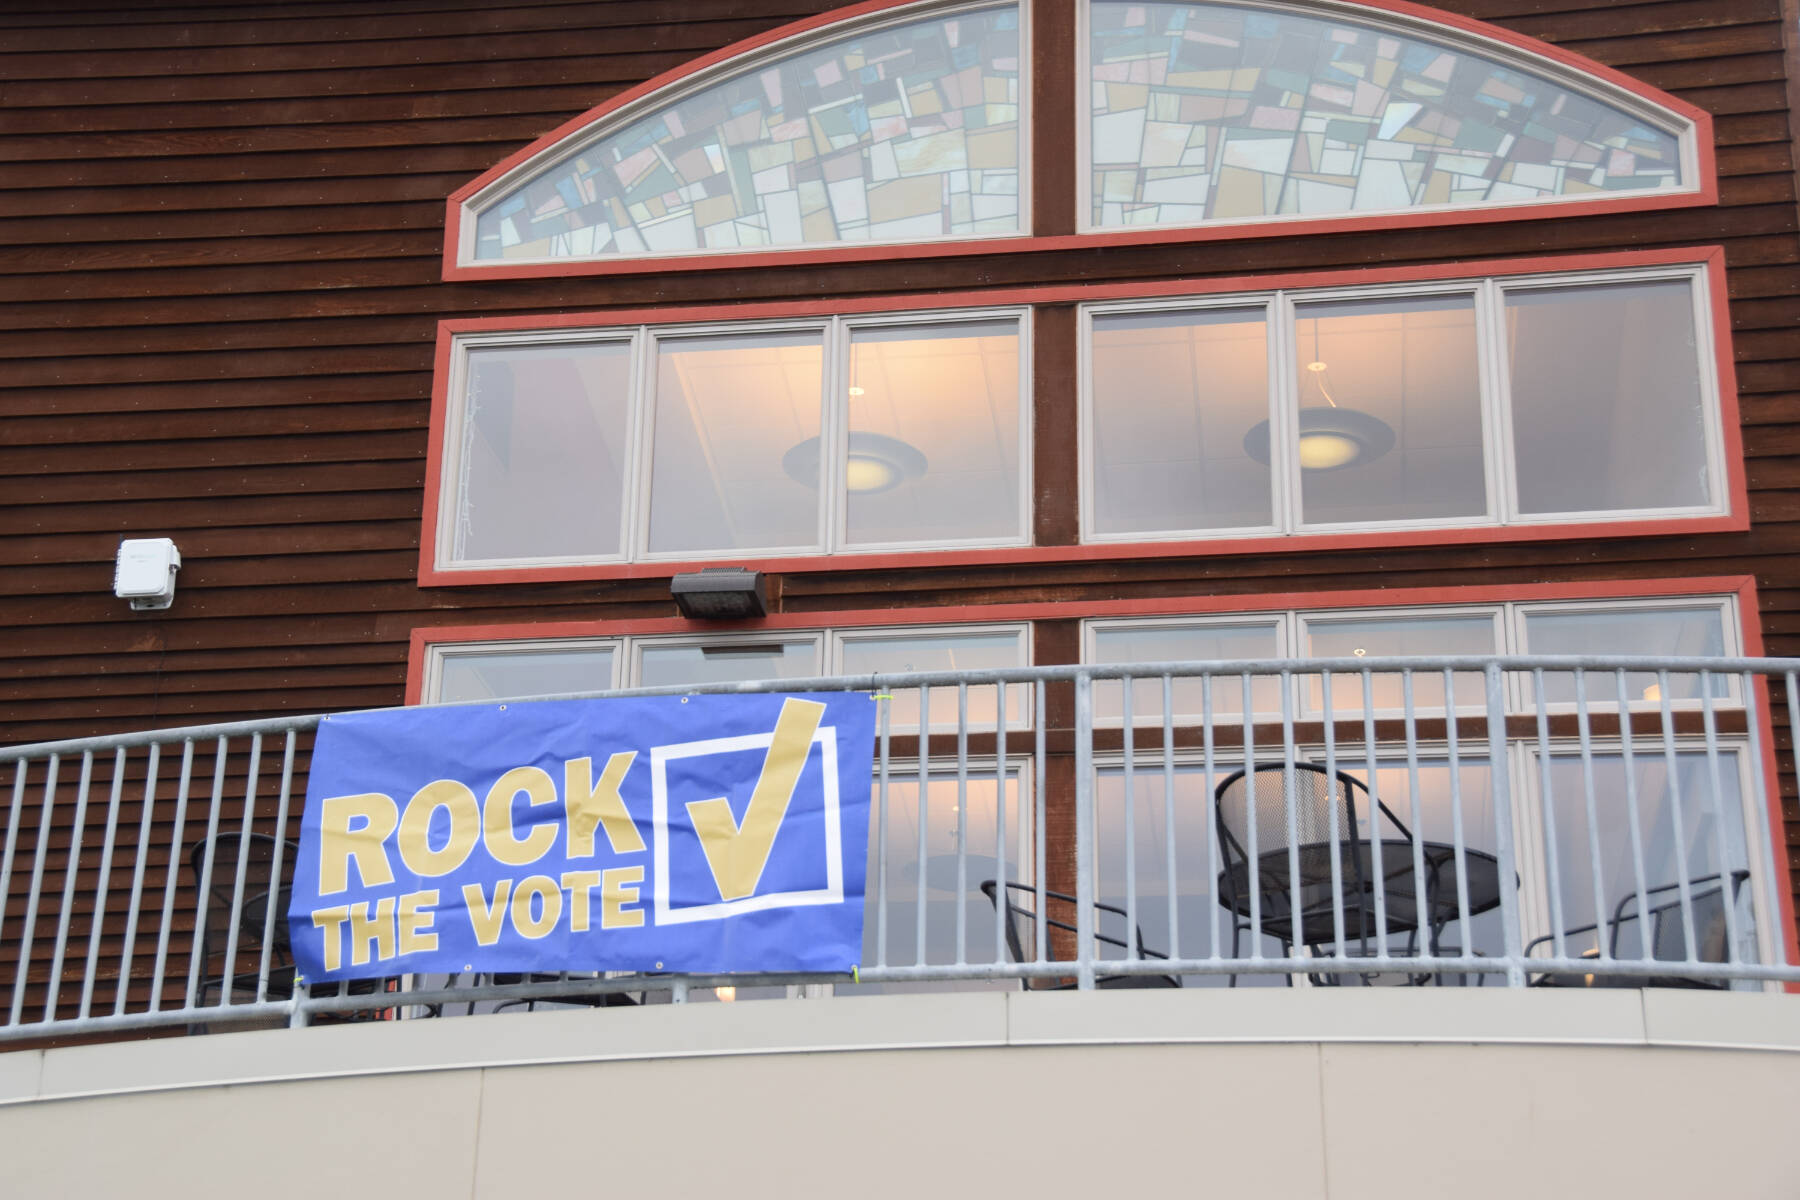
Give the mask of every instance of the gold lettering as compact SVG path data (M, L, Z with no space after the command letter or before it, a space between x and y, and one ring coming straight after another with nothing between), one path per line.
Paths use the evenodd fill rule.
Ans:
M589 932L590 924L591 889L601 884L601 871L572 871L563 873L560 879L561 886L569 893L570 907L571 932Z
M425 890L402 895L399 901L399 953L403 955L437 950L439 937L432 930L436 914L433 910L439 901L439 891Z
M394 878L383 844L395 830L399 820L397 806L389 796L377 792L326 798L321 804L319 893L323 896L348 890L349 864L354 861L363 886L372 888L392 883ZM364 823L353 831L351 825L359 817Z
M641 927L645 923L642 909L626 909L625 905L636 905L639 901L639 888L644 876L644 869L641 865L609 869L601 873L602 902L601 929Z
M523 839L513 832L513 798L522 793L528 797L528 806L533 807L555 804L557 800L554 780L539 767L523 766L510 770L500 777L488 792L483 812L484 829L488 851L497 862L511 866L526 866L543 857L551 848L555 840L555 827L548 823L540 823Z
M565 762L564 799L568 819L569 857L590 857L595 853L595 828L603 828L614 854L641 852L646 849L641 834L624 806L619 789L636 756L634 751L615 753L610 756L597 784L590 785L592 762L588 757Z
M481 821L478 799L466 785L456 780L440 779L427 784L413 794L399 822L398 846L402 862L415 876L430 877L446 876L464 865L479 838ZM448 812L450 819L449 838L441 849L431 849L429 831L434 815L439 809Z
M483 894L480 883L472 883L464 886L462 890L472 928L480 946L492 946L498 942L507 908L507 902L512 886L512 880L500 880L495 885L493 903L489 904Z

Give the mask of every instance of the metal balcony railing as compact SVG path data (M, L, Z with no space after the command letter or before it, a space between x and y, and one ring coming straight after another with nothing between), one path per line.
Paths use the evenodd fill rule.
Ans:
M0 874L0 1040L331 1019L443 1016L526 1003L679 1002L833 985L839 992L1000 987L1672 986L1750 989L1799 982L1770 715L1800 742L1795 660L1493 656L1189 662L840 677L614 693L868 691L881 699L870 824L864 963L851 979L783 975L416 977L365 981L312 992L293 975L283 912L316 716L195 727L0 749L0 771L12 773Z

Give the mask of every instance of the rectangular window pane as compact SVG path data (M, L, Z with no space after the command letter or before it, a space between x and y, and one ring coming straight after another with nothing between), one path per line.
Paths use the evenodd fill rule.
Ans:
M848 542L853 545L973 538L1001 540L1021 537L1019 335L1017 320L853 329L851 335L847 410L848 458L843 477L848 493Z
M1713 775L1703 751L1679 752L1671 763L1657 746L1634 754L1634 778L1651 941L1660 945L1656 958L1681 945L1678 881L1687 878L1702 961L1725 961L1724 903L1735 891L1720 878L1747 865L1736 755L1720 755L1716 796ZM1564 932L1601 921L1606 928L1569 937L1569 954L1575 957L1607 940L1618 956L1641 957L1644 946L1624 759L1619 753L1593 755L1594 795L1598 819L1597 838L1588 826L1582 760L1575 754L1552 756L1546 805L1556 836L1553 885L1561 898ZM1739 931L1745 934L1744 957L1753 958L1748 890L1739 897ZM1600 874L1597 909L1593 852L1597 840Z
M604 690L613 686L613 647L599 646L591 648L500 650L444 654L440 661L435 702L461 702Z
M1509 291L1505 297L1519 509L1530 514L1706 506L1712 497L1690 282L1679 280L1595 287Z
M1566 655L1725 656L1725 634L1721 610L1714 606L1687 608L1622 607L1603 611L1540 611L1526 613L1526 649L1530 654ZM1629 701L1656 703L1664 697L1655 673L1627 672L1626 694ZM1612 672L1587 672L1585 682L1586 697L1590 702L1617 703L1617 675ZM1574 702L1577 696L1572 672L1545 672L1544 691L1549 702ZM1696 673L1670 672L1668 698L1672 700L1695 700L1701 697L1700 679ZM1729 696L1729 679L1716 676L1711 683L1714 698Z
M1000 790L991 764L985 778L972 773L961 796L955 776L928 776L923 814L916 766L893 769L885 803L872 806L864 926L864 963L876 962L881 889L878 839L885 807L886 841L887 963L892 966L956 962L958 912L962 914L966 962L977 963L1012 961L1003 938L996 953L995 908L979 888L984 881L997 880L1002 857L1009 882L1028 878L1027 865L1035 860L1027 811L1021 811L1022 772L1008 771L1003 810L997 813ZM1018 990L1017 980L954 983L838 985L838 994L919 990ZM921 939L917 910L922 875L925 894L925 922ZM965 849L960 876L957 850L959 823ZM923 871L919 853L921 816L925 821ZM1024 949L1028 958L1036 955L1034 943Z
M1094 630L1094 663L1105 664L1220 661L1275 658L1281 654L1280 629L1276 621L1222 624L1100 626ZM1243 681L1241 675L1222 675L1211 678L1211 701L1214 718L1237 718L1243 714ZM1205 713L1205 681L1197 677L1178 677L1172 681L1175 719L1196 721ZM1161 677L1133 680L1133 725L1160 720L1164 706ZM1122 720L1123 692L1122 682L1101 680L1093 686L1096 719ZM1279 679L1267 675L1251 677L1252 702L1257 712L1280 712Z
M859 635L843 639L839 669L845 674L940 671L977 671L1027 665L1023 631L997 631L954 634ZM997 686L975 684L968 689L969 729L996 729ZM917 730L919 720L919 690L894 687L889 731ZM954 730L958 721L958 689L952 685L930 689L931 726ZM1007 719L1008 729L1021 729L1029 719L1031 688L1024 683L1010 686Z
M1269 415L1266 313L1260 308L1095 316L1092 341L1093 533L1107 535L1270 526L1274 522L1266 440ZM1259 459L1246 443L1260 429L1265 445Z
M649 543L651 552L724 552L770 547L810 547L818 545L818 480L793 477L783 469L784 456L819 436L822 406L823 338L817 331L664 339L657 348Z
M1297 306L1298 459L1302 477L1303 521L1310 524L1482 517L1487 510L1479 379L1473 297L1449 297L1309 304Z
M786 642L757 642L645 646L641 651L638 686L693 685L715 683L813 677L822 674L816 644L810 640Z
M1479 655L1498 653L1493 616L1482 614L1450 617L1332 618L1305 619L1306 655L1311 658ZM1333 718L1360 714L1363 709L1363 683L1359 675L1334 674L1332 681ZM1414 709L1442 711L1446 704L1441 671L1420 671L1413 674ZM1401 711L1405 702L1403 673L1378 671L1371 680L1375 709ZM1479 706L1485 702L1481 672L1457 672L1454 680L1458 707ZM1323 688L1317 676L1308 683L1312 711L1322 711Z
M458 562L523 558L606 557L620 555L624 483L628 464L630 343L618 342L537 347L477 347L468 351L460 458L462 472L452 556Z

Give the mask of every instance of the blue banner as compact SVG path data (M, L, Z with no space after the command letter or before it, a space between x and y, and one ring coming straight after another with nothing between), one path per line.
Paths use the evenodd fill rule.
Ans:
M319 725L288 916L292 949L302 978L315 982L421 973L600 971L677 972L850 972L860 959L875 706L866 693L669 696L414 709L330 716Z

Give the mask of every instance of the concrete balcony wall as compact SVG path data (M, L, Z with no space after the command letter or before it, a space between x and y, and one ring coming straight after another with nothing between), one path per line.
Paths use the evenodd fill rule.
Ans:
M263 1197L410 1196L501 1198L593 1192L670 1195L1185 1194L1321 1197L1683 1196L1790 1197L1800 1193L1800 997L1620 990L1569 993L1439 990L1359 992L1252 990L932 995L555 1012L228 1034L0 1054L0 1136L9 1196Z

